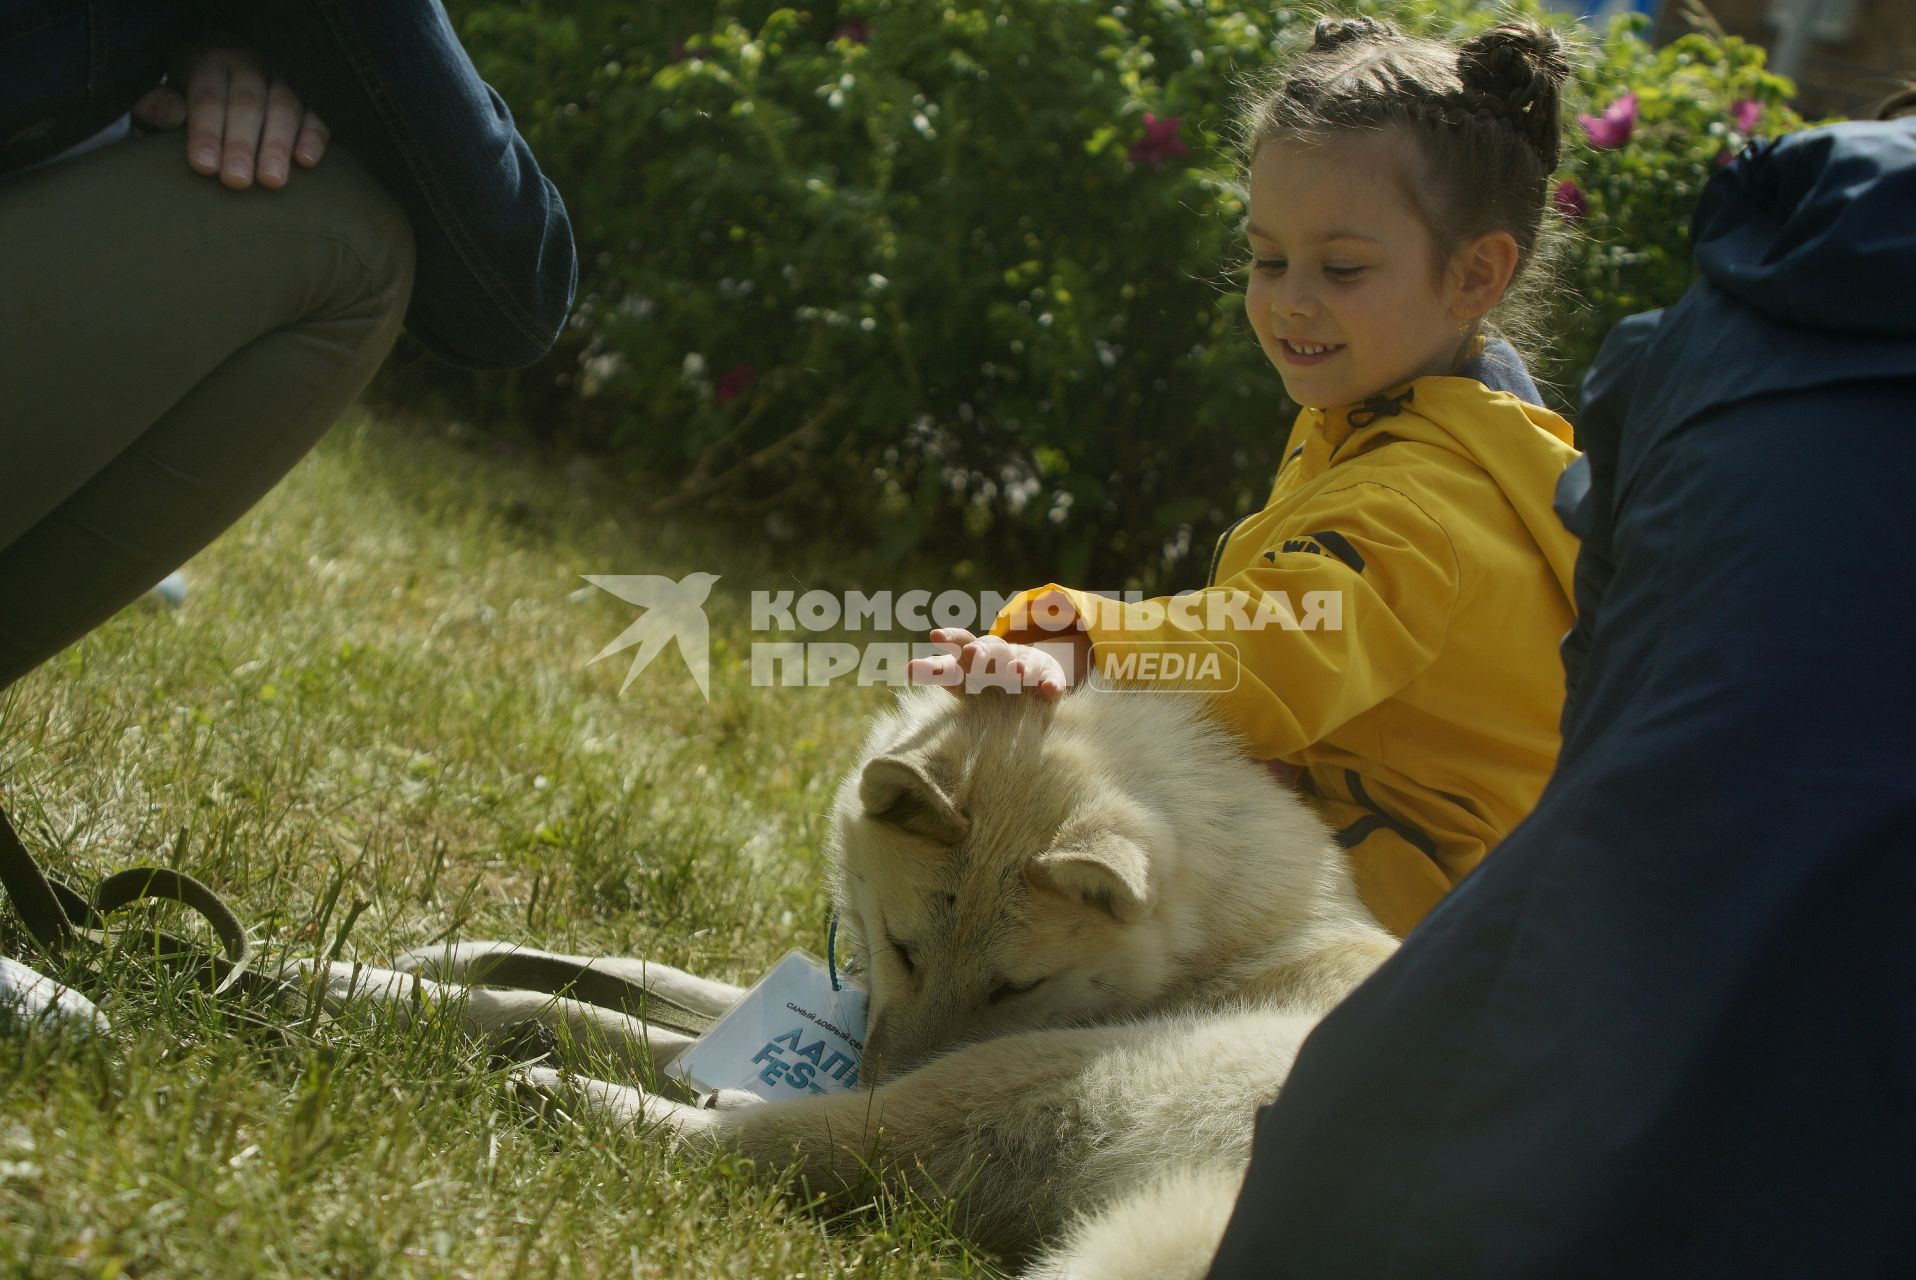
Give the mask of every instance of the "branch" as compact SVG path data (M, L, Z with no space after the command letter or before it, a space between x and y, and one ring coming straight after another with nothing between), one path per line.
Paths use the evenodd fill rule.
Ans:
M809 417L790 433L742 459L718 476L705 480L697 480L692 476L673 494L653 504L648 510L649 515L663 515L709 496L727 487L743 474L756 470L810 443L828 423L848 406L849 398L842 391L834 394Z

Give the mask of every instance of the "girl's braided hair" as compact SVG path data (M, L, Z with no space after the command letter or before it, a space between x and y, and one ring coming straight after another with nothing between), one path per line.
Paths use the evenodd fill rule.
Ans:
M1365 17L1324 18L1317 21L1311 43L1271 86L1252 100L1241 126L1247 167L1265 143L1280 139L1317 143L1341 132L1405 130L1420 161L1417 171L1399 175L1411 202L1431 232L1441 265L1457 247L1486 232L1507 230L1520 251L1512 289L1536 254L1545 229L1548 180L1558 164L1562 145L1562 89L1572 70L1563 42L1555 32L1531 22L1511 20L1456 46L1402 35L1391 25Z
M1916 82L1912 82L1891 95L1878 105L1874 118L1881 121L1893 120L1916 114Z

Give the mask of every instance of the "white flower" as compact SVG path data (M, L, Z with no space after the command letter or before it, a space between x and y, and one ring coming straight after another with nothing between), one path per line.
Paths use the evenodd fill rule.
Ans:
M580 390L582 396L590 397L599 393L609 381L627 367L626 359L622 352L613 351L587 357L582 362L582 378Z

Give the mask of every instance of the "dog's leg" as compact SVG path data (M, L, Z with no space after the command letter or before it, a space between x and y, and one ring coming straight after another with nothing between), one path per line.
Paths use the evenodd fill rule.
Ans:
M746 1105L764 1105L753 1095L725 1091L706 1106L685 1105L633 1087L571 1074L540 1065L519 1067L512 1073L511 1086L523 1096L553 1100L563 1109L571 1106L579 1117L615 1127L630 1126L646 1134L660 1136L673 1143L708 1148L714 1145L713 1130L722 1108L736 1105L741 1097Z
M1321 1016L1337 1006L1348 994L1363 982L1395 952L1398 941L1378 927L1330 939L1297 960L1266 973L1246 977L1241 989L1267 999L1277 1006Z
M1242 1168L1192 1168L1172 1171L1074 1223L1061 1241L1047 1250L1020 1276L1020 1280L1202 1280L1208 1273L1244 1180Z
M650 1122L662 1125L669 1137L681 1133L681 1126L673 1122L672 1111L682 1110L689 1113L697 1111L633 1088L591 1078L572 1076L550 1068L531 1066L515 1069L510 1083L517 1096L534 1103L536 1110L548 1111L551 1103L562 1109L571 1104L581 1115L617 1126L636 1125Z
M1064 1059L1078 1054L1040 1053L1040 1064L1018 1064L992 1052L1020 1035L959 1051L876 1089L726 1111L690 1106L643 1092L534 1065L514 1072L515 1087L554 1100L547 1112L616 1127L629 1126L640 1140L668 1142L701 1151L727 1146L746 1155L765 1170L800 1167L813 1192L826 1192L834 1206L870 1200L876 1180L934 1200L962 1196L964 1233L997 1252L1019 1256L1081 1205L1062 1187L1085 1135L1086 1107L1067 1087L1078 1074Z
M744 995L745 989L736 985L700 977L673 967L636 958L579 956L539 951L507 942L475 941L411 950L398 958L395 969L445 981L465 982L491 958L507 955L529 956L592 968L639 984L694 1011L716 1017L731 1009Z
M336 1008L354 999L369 999L410 1018L418 1001L457 1005L464 1030L477 1039L494 1042L507 1036L516 1025L532 1022L562 1033L579 1045L603 1045L622 1067L635 1076L668 1063L693 1042L691 1037L652 1026L614 1010L540 992L462 987L405 972L334 962L325 967L326 1000Z
M628 1089L609 1094L599 1081L582 1084L581 1105L617 1122L636 1122L698 1147L729 1146L769 1169L799 1164L814 1187L844 1204L870 1196L874 1177L922 1196L959 1196L965 1233L996 1252L1016 1256L1170 1164L1231 1163L1247 1159L1255 1107L1275 1094L1314 1019L1259 1011L1231 1016L1161 1020L1124 1026L1027 1032L959 1049L876 1089L731 1110L688 1107ZM526 1078L535 1088L569 1088L557 1073L533 1071Z

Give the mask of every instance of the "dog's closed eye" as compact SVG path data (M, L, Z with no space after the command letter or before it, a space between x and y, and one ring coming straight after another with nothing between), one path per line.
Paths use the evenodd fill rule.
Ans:
M914 957L910 944L902 942L887 931L886 936L887 941L893 950L908 975L914 973L916 968Z
M987 997L987 1003L996 1004L1004 1000L1028 993L1047 980L1044 976L1025 983L1003 982L996 986Z

